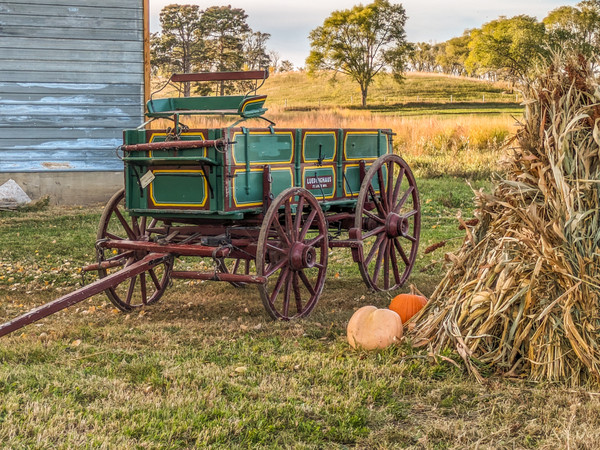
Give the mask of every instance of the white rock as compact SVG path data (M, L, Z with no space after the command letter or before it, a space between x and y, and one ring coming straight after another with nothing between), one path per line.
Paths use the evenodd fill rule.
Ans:
M31 199L15 181L10 179L0 186L0 203L8 203L18 205L26 204L31 202Z

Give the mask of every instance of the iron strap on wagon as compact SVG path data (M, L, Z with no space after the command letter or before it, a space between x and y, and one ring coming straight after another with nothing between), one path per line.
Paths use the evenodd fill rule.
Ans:
M420 229L420 203L415 178L406 162L394 153L391 129L280 128L264 117L266 96L256 94L256 85L247 95L150 99L147 105L149 121L136 129L124 131L124 142L120 148L125 171L124 189L116 193L107 204L101 218L96 241L97 262L83 269L97 272L101 279L1 326L0 336L103 291L117 308L127 311L159 301L172 278L223 281L238 287L257 284L266 311L272 318L286 320L307 316L317 304L325 283L329 250L336 247L349 248L368 289L388 291L403 286L416 260ZM267 79L268 71L172 75L170 82L246 82ZM181 122L181 117L200 114L236 115L237 121L228 127L192 129ZM208 258L209 264L200 262L187 271L175 268L178 258ZM155 129L148 125L159 118L173 121L173 127ZM267 127L245 127L239 125L252 118L268 121Z

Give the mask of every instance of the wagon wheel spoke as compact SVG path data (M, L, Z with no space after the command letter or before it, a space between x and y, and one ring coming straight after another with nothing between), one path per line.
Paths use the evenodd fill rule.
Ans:
M398 177L394 186L394 188L390 204L395 205L397 204L398 198L400 192L404 177L405 169L401 166Z
M108 258L104 259L104 262L109 262L125 260L129 258L133 255L133 251L129 250L130 251L125 251L122 253L118 253Z
M317 214L317 210L312 210L307 217L305 222L299 234L298 238L299 242L304 240L309 229Z
M400 285L402 281L400 273L398 267L398 261L395 248L395 243L392 245L390 245L390 249L391 265L394 276L395 283Z
M144 272L139 275L140 279L140 291L142 303L145 305L147 304L147 298L146 281L146 277Z
M385 234L380 234L377 238L371 249L369 253L365 259L365 262L368 266L372 260L376 253L379 249L381 244L385 238Z
M280 292L283 285L287 279L289 269L285 268L280 272L277 281L270 296L270 302L274 307L276 299Z
M324 235L320 235L306 242L306 245L313 247L317 245L317 244L325 239L325 237Z
M267 277L271 275L282 268L287 265L287 261L286 259L282 259L275 264L273 264L269 265L266 272L265 271L264 276L268 276Z
M387 215L382 206L381 203L377 197L374 187L371 184L368 189L370 195L373 203L374 203L381 218L385 218Z
M371 230L366 233L362 234L362 238L365 239L369 238L370 237L381 233L386 230L384 226L380 226Z
M419 241L420 225L420 208L416 182L407 164L397 155L389 154L381 157L371 166L363 180L357 201L354 227L361 230L360 236L362 247L358 264L362 278L367 286L375 290L392 290L402 285L412 270L415 263ZM379 187L379 197L376 192L375 186Z
M389 206L388 199L386 191L386 187L384 181L383 169L384 165L382 165L377 171L377 175L380 195L379 196L382 201L385 212L389 211Z
M312 285L306 275L303 271L300 271L299 274L300 277L307 290L308 290L311 295L311 296L315 295L315 286Z
M295 272L293 274L293 286L297 312L300 313L302 310L302 298L300 289L298 281L299 274Z
M302 240L299 238L301 226L302 214L304 206L305 199L301 196L299 199L298 204L296 210L296 215L294 219L294 225L292 231L292 236L294 240Z
M281 225L278 220L274 222L274 227L277 233L288 248L290 247L291 243L288 235Z
M394 245L396 249L400 255L404 263L407 265L410 263L409 259L397 238L393 239Z
M151 269L148 271L151 278L156 289L160 289L160 282L158 278L154 269Z
M131 305L136 283L137 275L133 277L130 280L125 301L127 305Z
M327 223L321 207L313 195L302 187L293 187L285 190L274 199L264 217L257 245L256 258L257 275L267 278L266 283L257 285L266 310L272 318L287 320L305 316L315 307L323 287L327 270L328 242ZM283 232L284 227L287 231L284 239Z
M173 259L167 258L159 264L136 276L107 289L105 292L110 301L119 309L127 311L154 303L159 300L168 286ZM149 236L147 225L148 221L147 217L140 217L132 216L128 218L122 211L124 200L124 191L120 190L112 197L107 204L101 217L96 240L121 240L128 239L132 240L145 239ZM117 250L117 254L111 256L105 260L110 262L123 261L118 267L122 268L131 265L148 254L145 250L131 250L123 251ZM103 278L109 273L109 269L99 268L98 273L99 277ZM150 229L157 225L158 220L154 217L150 222ZM98 255L98 263L103 262L103 255Z
M292 281L294 277L293 271L289 270L288 269L285 284L285 289L283 301L283 316L289 316L289 306L291 297L292 289L293 282Z
M400 200L395 206L393 210L394 213L398 214L406 202L409 196L413 193L414 189L414 187L410 186L404 194L403 196Z
M123 227L123 228L127 235L131 240L135 240L136 239L136 235L132 228L130 227L125 218L119 210L118 208L114 210L114 213L117 218Z
M377 256L373 273L372 278L374 283L377 284L381 267L387 248L388 240L384 239L382 243L378 249Z
M296 239L295 238L295 233L292 226L293 222L292 216L290 199L288 199L285 203L284 213L285 215L285 227L286 233L291 242Z
M369 218L370 218L382 224L385 224L385 219L381 218L381 217L374 214L369 211L365 210L362 212Z

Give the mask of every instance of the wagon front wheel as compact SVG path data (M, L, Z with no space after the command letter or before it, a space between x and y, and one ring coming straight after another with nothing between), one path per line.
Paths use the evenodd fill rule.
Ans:
M162 263L142 273L106 290L105 292L110 301L120 310L127 311L157 302L165 291L170 280L170 274L173 264L173 258L169 257ZM129 216L124 210L124 190L119 190L108 202L101 217L97 234L97 241L114 240L137 240L148 241L150 237L150 229L154 227L157 219L151 219L149 224L146 217ZM138 261L147 255L148 251L121 250L98 247L99 278L103 278L111 272L124 268Z
M327 223L320 205L311 193L300 187L293 187L285 190L276 197L265 215L258 242L256 260L257 275L267 277L267 283L258 286L263 303L268 314L274 319L287 320L303 317L309 314L316 305L323 289L326 275L328 251L328 242Z
M415 179L407 163L399 155L389 154L378 158L369 169L362 183L356 206L354 229L362 243L361 257L358 265L365 284L376 291L388 291L401 287L411 272L415 262L419 243L421 214L418 193Z

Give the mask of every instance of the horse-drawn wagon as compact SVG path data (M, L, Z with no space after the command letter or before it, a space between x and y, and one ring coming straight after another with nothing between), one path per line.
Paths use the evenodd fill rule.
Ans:
M367 287L374 290L393 290L403 285L416 260L420 227L419 195L413 174L404 160L393 152L393 132L385 129L280 128L264 117L266 96L257 94L255 88L249 95L151 99L147 102L147 122L137 129L124 131L124 142L119 151L124 164L124 189L116 193L106 206L99 224L96 244L97 262L84 269L100 274L97 281L0 326L0 336L103 291L117 308L126 311L157 302L173 279L220 280L238 286L256 284L268 315L275 319L289 320L307 315L317 304L325 283L329 251L338 247L349 248ZM265 80L267 71L173 75L173 82ZM217 128L193 128L184 124L188 116L214 114L236 117L234 124ZM186 271L177 268L177 259L189 260L196 257L210 262ZM168 128L154 129L148 124L160 118L173 122ZM249 119L265 120L266 127L242 127Z

